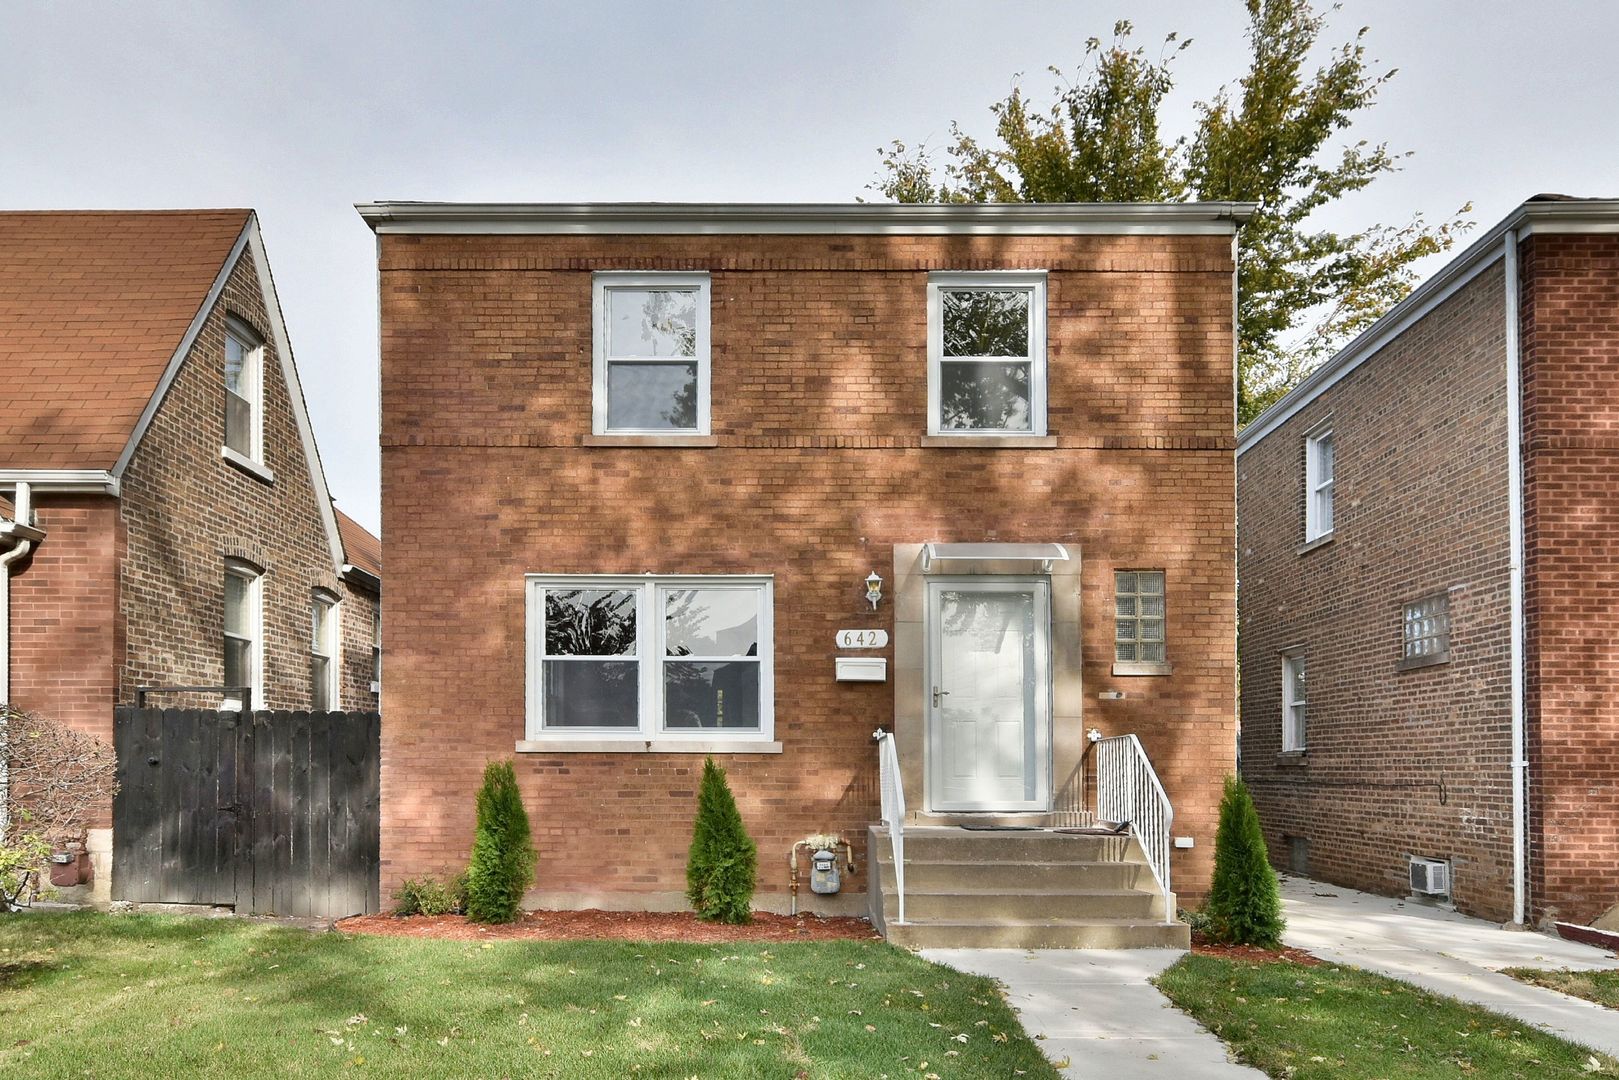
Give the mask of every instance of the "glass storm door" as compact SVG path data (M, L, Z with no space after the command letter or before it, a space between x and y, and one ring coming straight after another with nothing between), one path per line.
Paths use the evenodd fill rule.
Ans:
M1049 649L1049 583L1044 580L977 577L972 579L933 579L928 584L928 679L925 688L928 725L929 808L936 811L1049 810L1050 714Z

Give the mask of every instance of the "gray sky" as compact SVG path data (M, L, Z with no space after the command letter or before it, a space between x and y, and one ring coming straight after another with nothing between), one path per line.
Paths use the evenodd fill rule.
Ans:
M982 134L989 104L1005 95L1019 71L1030 89L1046 90L1048 64L1073 69L1087 36L1109 37L1114 19L1133 19L1140 43L1156 43L1172 28L1195 42L1178 60L1177 116L1242 69L1241 0L1186 4L1116 0L1061 3L821 3L817 4L320 2L9 0L0 11L0 207L27 208L257 207L328 477L341 506L369 527L378 524L374 240L351 207L364 199L841 201L859 196L876 171L878 146L893 138L943 144L951 118ZM1355 135L1418 151L1403 171L1333 214L1333 225L1404 220L1418 210L1438 219L1471 199L1481 228L1536 191L1619 196L1618 69L1619 3L1542 0L1531 8L1505 0L1345 0L1328 36L1336 42L1367 24L1372 55L1401 72Z

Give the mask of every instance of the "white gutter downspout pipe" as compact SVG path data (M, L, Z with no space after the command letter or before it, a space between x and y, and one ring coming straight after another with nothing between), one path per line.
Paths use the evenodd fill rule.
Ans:
M1516 227L1504 233L1504 299L1507 399L1508 501L1510 549L1510 718L1513 849L1513 924L1522 927L1526 924L1527 910L1526 790L1527 772L1525 724L1524 510L1522 441L1523 437L1519 307L1518 237Z
M33 540L25 537L18 540L12 548L0 554L0 706L10 705L10 579L12 565L27 557L33 546ZM4 752L4 718L0 716L0 840L4 840L9 824L8 806L9 798L8 754ZM18 482L14 494L14 520L19 524L26 526L31 524L31 488L27 482Z

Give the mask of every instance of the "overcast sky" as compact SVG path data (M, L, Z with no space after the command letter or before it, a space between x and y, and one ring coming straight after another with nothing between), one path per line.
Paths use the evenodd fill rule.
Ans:
M1131 18L1145 44L1175 29L1195 42L1178 60L1177 117L1243 67L1241 0L1183 4L1115 0L1062 3L577 3L311 2L7 0L0 9L0 205L9 208L128 208L250 206L258 210L325 467L338 504L369 527L379 523L374 240L351 206L366 199L843 201L858 197L877 171L877 147L892 138L943 143L953 117L977 132L1019 72L1030 90L1048 87L1047 65L1075 66L1087 36L1109 36L1114 19ZM1334 214L1334 224L1402 221L1419 211L1438 219L1471 199L1481 230L1535 191L1619 196L1618 69L1619 3L1502 0L1345 0L1328 36L1340 41L1367 24L1372 54L1400 73L1355 134L1417 152L1404 169Z

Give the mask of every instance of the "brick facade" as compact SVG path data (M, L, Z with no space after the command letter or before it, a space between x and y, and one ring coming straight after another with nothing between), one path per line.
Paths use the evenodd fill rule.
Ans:
M833 631L850 625L894 629L893 595L871 613L861 582L874 568L888 577L895 545L931 541L1059 541L1080 557L1083 618L1082 650L1085 722L1109 734L1139 732L1176 806L1176 833L1196 837L1196 848L1176 853L1176 889L1193 900L1207 888L1220 779L1233 765L1234 721L1231 239L1227 236L961 237L957 236L381 236L384 537L390 581L382 777L383 894L407 876L463 867L472 838L473 794L485 761L511 756L525 729L524 573L739 573L775 575L775 733L783 752L724 756L744 819L761 848L760 906L784 907L788 846L810 832L837 830L861 843L878 810L872 728L894 722L895 685L835 683ZM541 854L535 902L658 906L678 902L702 757L690 753L518 753L518 773ZM937 448L926 441L926 272L1011 267L1048 269L1049 441L1033 449ZM693 269L711 272L713 448L601 446L591 439L593 269ZM1172 676L1113 677L1112 570L1115 566L1167 568ZM846 883L844 901L857 906L866 870Z

